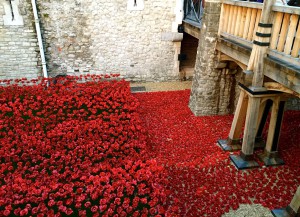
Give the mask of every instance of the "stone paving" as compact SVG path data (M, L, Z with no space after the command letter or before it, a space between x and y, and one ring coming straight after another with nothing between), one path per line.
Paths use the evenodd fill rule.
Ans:
M180 90L191 89L192 81L177 81L173 82L141 82L143 83L137 82L132 82L131 81L130 86L135 88L138 87L145 87L145 89L139 91L138 89L137 91L131 90L134 92L148 92L167 91L173 91Z

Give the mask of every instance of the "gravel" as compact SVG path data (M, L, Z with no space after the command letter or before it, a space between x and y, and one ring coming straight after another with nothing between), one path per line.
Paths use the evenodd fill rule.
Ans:
M270 210L266 208L259 204L251 204L253 205L245 204L241 204L239 208L237 210L233 211L233 210L221 216L224 217L273 217Z

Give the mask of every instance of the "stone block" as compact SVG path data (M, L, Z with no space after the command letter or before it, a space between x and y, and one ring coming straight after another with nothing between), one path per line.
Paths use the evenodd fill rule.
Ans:
M166 33L161 33L161 40L163 41L167 41L178 42L183 40L183 33L169 32L164 32Z

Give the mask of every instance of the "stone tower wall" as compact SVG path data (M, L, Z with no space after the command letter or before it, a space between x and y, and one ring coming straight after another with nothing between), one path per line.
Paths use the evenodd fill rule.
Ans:
M219 23L219 19L221 6L220 1L216 0L207 0L205 3L205 8L203 18L202 17L203 23L200 35L198 49L198 53L196 61L195 70L190 99L189 106L192 111L195 115L209 115L233 113L236 102L236 97L240 93L236 87L238 76L224 73L224 70L218 69L215 68L217 55L216 54L215 48Z

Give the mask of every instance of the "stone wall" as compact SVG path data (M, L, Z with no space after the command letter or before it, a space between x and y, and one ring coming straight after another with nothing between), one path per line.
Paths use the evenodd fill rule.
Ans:
M215 46L216 44L221 3L216 0L207 0L205 3L205 11L202 19L203 23L200 35L198 49L198 53L196 61L195 70L190 99L189 106L192 111L195 115L205 115L224 114L233 113L239 91L237 87L237 80L236 76L229 73L225 73L224 70L218 69L215 68L216 60Z
M102 0L98 1L88 0L37 0L37 3L42 30L42 34L49 76L52 77L58 74L68 74L75 75L91 73L101 74L112 73L118 73L126 79L136 81L152 81L179 80L179 62L177 58L180 48L180 36L177 32L177 26L182 22L182 0L136 0L137 7L133 6L135 0ZM13 0L15 15L19 14L12 25L6 25L10 20L12 15L9 6L9 1L0 0L0 79L9 78L26 77L30 78L42 75L39 51L30 0Z
M108 0L92 1L94 0L50 0L46 1L38 0L38 4L45 43L46 56L50 75L54 75L64 73L76 75L86 73L120 73L122 77L132 80L145 81L151 81L173 80L178 79L179 74L176 53L176 47L174 42L166 40L162 40L162 35L166 33L172 32L172 24L176 19L175 14L176 4L176 0L145 0L141 10L128 10L128 5L135 1L116 0L112 1ZM138 6L143 0L137 1Z
M41 75L41 65L39 59L39 51L35 29L34 24L34 20L30 0L12 0L14 16L14 20L12 17L10 6L8 1L2 0L0 2L0 79L11 79L23 77L31 78L35 78Z
M285 108L287 110L300 110L300 99L298 98L291 98L287 100Z

